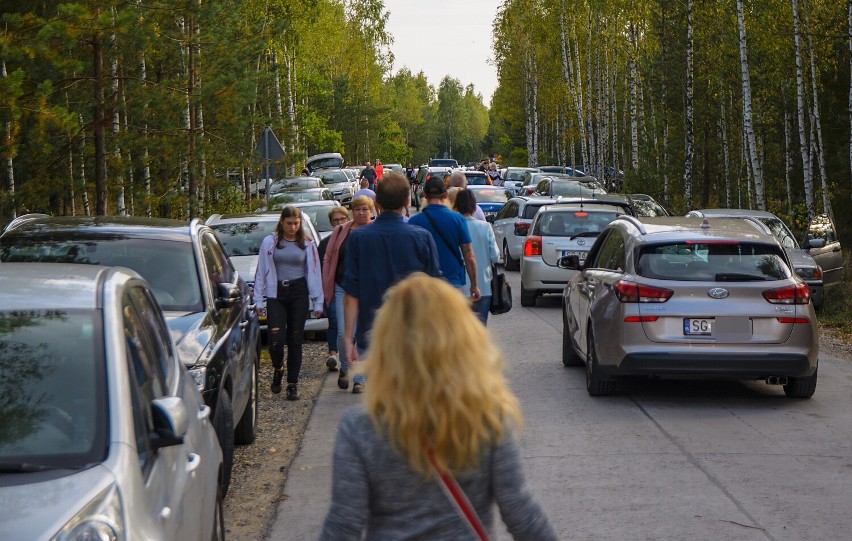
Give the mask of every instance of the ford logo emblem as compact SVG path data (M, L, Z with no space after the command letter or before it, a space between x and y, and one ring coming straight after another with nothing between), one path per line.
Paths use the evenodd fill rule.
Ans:
M729 296L728 290L721 288L711 288L707 293L709 297L716 299L721 299L725 298Z
M585 244L585 240L581 238L580 239L576 239L578 240L576 241L579 246L584 246Z

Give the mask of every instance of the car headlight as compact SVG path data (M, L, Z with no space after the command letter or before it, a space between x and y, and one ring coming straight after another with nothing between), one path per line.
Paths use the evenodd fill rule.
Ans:
M207 368L206 365L202 367L196 367L189 370L189 373L193 380L196 385L197 389L201 392L205 389L205 384Z
M800 267L795 269L797 274L803 279L808 280L821 279L822 277L821 269L818 267Z
M65 524L63 528L53 537L52 541L117 541L125 539L126 535L123 514L123 504L117 487L113 484L97 496Z

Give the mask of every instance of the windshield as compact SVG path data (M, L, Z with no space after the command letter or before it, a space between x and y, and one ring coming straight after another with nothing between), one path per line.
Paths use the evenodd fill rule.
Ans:
M85 237L78 235L72 238L45 236L20 236L13 237L15 245L4 238L4 245L0 250L0 259L4 262L38 262L71 263L126 267L139 273L151 286L157 300L164 310L172 311L198 312L203 310L202 292L191 243L187 242L152 238L100 237L95 236Z
M475 196L477 203L505 203L508 199L508 195L505 189L499 188L493 189L481 189L471 190Z
M334 226L330 222L328 212L335 207L330 205L328 206L306 206L302 207L302 211L308 216L313 223L318 233L328 232L333 230Z
M341 171L318 173L315 175L322 180L326 184L334 184L348 182L346 174Z
M606 191L596 183L581 183L569 181L553 181L551 187L553 196L591 196L597 194L606 194Z
M488 180L486 174L466 174L467 181L468 185L488 185Z
M323 192L320 190L311 190L309 191L298 191L283 193L279 193L269 199L267 210L280 210L288 204L296 202L317 201L322 200Z
M728 243L704 243L683 241L678 243L652 245L644 247L639 255L637 266L637 274L645 277L666 280L689 281L723 281L732 282L755 281L769 281L790 278L791 274L778 248L769 245L732 242Z
M761 222L766 225L784 248L798 249L799 247L798 243L784 223L779 218L759 218Z
M106 386L102 331L97 311L0 311L0 414L3 420L0 426L0 474L59 468L79 469L104 460L106 456L108 429Z
M229 257L240 256L258 255L261 242L268 235L274 232L277 222L271 220L259 222L247 222L214 224L210 226L224 247Z

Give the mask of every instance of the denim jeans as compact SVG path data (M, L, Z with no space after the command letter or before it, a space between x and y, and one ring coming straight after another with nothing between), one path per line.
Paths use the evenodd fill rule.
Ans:
M326 334L329 353L338 351L338 326L343 324L342 318L338 323L336 304L333 299L328 304L326 311L328 322L328 328Z
M287 347L287 383L297 384L303 357L302 348L305 324L308 315L309 301L307 282L303 279L292 282L286 286L278 285L277 298L267 298L267 320L269 340L269 351L272 363L277 370L283 366L285 342Z
M482 296L478 301L474 302L472 307L474 312L479 318L483 324L483 325L487 325L487 321L492 297L490 296Z
M344 290L340 285L335 283L334 290L334 310L338 316L337 333L336 337L337 343L337 348L340 365L339 370L345 373L349 371L347 351L345 346L344 335L345 328L344 307Z

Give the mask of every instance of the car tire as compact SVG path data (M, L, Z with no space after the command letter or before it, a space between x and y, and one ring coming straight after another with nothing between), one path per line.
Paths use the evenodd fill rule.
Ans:
M521 287L521 306L526 307L534 307L536 300L536 293L527 291L522 284Z
M804 399L811 398L815 392L818 374L818 366L814 371L812 375L799 378L790 378L787 384L783 386L785 394L788 398L802 398Z
M216 503L213 528L211 537L211 541L225 541L225 528L224 517L223 502L224 498L220 488L217 492L216 499Z
M250 394L249 400L241 417L234 431L234 440L235 444L242 445L250 444L254 442L256 438L256 425L258 417L258 382L259 362L258 357L255 356L253 364L253 370Z
M221 389L214 414L213 421L213 425L219 441L223 457L223 473L220 485L223 498L227 496L234 456L234 426L232 405L230 397L226 390Z
M510 255L507 242L504 239L503 248L503 257L505 270L510 271L518 271L520 268L520 259L513 259Z
M578 355L571 339L570 331L567 319L563 312L562 350L562 361L564 366L571 367L583 366L584 364Z
M590 396L605 396L613 394L615 390L615 382L605 378L601 375L598 366L598 361L596 353L594 337L590 329L588 333L588 357L585 364L586 368L586 383L587 391Z

